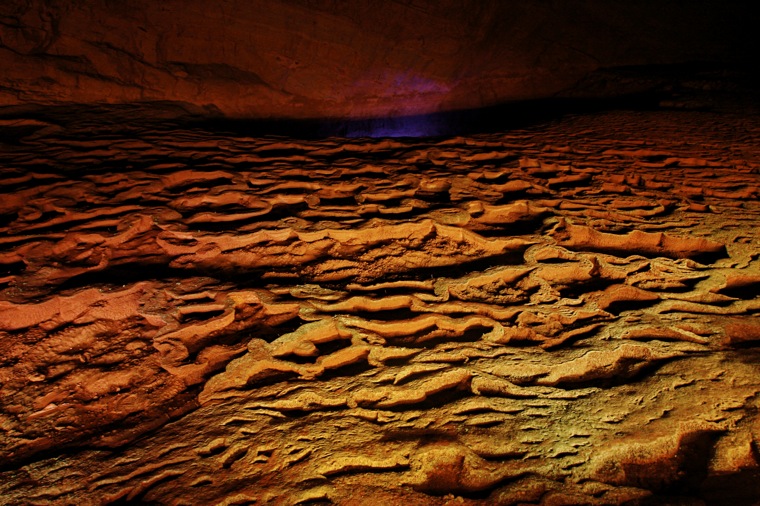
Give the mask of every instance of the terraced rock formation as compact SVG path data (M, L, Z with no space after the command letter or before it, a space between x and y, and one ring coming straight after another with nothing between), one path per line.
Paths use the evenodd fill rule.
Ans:
M166 126L110 130L82 120L73 130L38 121L4 122L16 141L3 144L0 160L0 503L7 504L522 504L752 504L760 495L760 354L760 121L748 116L688 111L598 113L503 133L439 139L331 139L304 141Z

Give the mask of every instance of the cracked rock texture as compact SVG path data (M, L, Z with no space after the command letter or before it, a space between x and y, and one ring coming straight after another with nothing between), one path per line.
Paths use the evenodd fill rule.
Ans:
M134 0L127 3L107 0L7 0L0 3L0 106L36 103L130 103L140 101L175 101L208 114L255 118L349 118L394 116L483 107L515 100L563 96L617 95L648 90L662 85L662 80L633 78L620 70L630 66L699 62L754 63L756 57L753 19L741 2L579 0L559 2L527 2L516 0L313 1L305 0Z
M753 504L760 495L760 354L760 150L758 116L673 110L608 112L578 116L504 133L432 139L328 139L307 141L206 131L170 123L104 126L101 116L78 113L66 124L24 119L5 120L0 166L0 504L100 504L118 502L166 504L694 504Z

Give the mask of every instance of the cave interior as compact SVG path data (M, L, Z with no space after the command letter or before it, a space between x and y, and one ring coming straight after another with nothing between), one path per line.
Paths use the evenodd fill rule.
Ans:
M758 504L760 496L760 202L760 97L756 17L743 1L500 0L165 0L7 0L0 10L0 505L96 504L661 505Z

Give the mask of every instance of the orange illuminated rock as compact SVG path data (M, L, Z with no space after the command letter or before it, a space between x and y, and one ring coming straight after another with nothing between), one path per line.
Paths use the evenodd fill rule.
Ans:
M744 116L698 112L600 112L513 131L452 138L301 140L215 132L176 124L106 125L103 118L85 114L53 130L33 122L24 127L40 129L0 142L0 500L9 504L435 504L752 504L760 495L756 449L760 443L759 376L760 205L752 196L760 183L760 127ZM274 1L272 20L286 7ZM61 16L82 16L74 6ZM63 34L57 44L78 42Z

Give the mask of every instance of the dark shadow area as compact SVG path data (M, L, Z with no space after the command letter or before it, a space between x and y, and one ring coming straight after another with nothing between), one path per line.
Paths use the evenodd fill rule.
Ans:
M188 126L205 130L257 137L267 135L273 135L304 139L314 139L331 137L366 138L413 138L481 134L523 128L560 118L569 114L585 114L613 110L656 110L665 95L659 92L646 92L611 98L553 98L515 102L485 108L405 116L346 120L335 118L299 120L242 120L223 118L207 119L193 122Z
M612 111L698 110L747 114L760 109L760 71L754 66L699 62L681 64L649 65L603 68L590 73L573 87L553 97L512 102L476 109L450 111L425 114L354 119L336 118L302 119L271 118L265 119L225 117L213 106L204 108L187 103L162 101L115 104L102 103L53 105L33 104L0 108L0 142L10 146L49 135L65 138L70 135L132 133L153 129L196 129L214 134L260 137L277 136L307 140L331 137L406 138L433 137L501 132L548 122L567 115L588 114Z
M601 69L591 73L574 87L555 97L510 102L483 108L401 116L354 119L328 118L296 120L274 119L264 120L234 119L218 117L193 120L186 126L211 131L253 136L274 135L305 139L314 139L330 137L405 138L434 137L490 133L528 127L559 119L566 115L589 114L618 110L633 111L680 110L697 110L704 111L734 109L745 110L735 104L757 103L760 89L757 85L760 73L754 66L728 65L711 62L692 62L680 64L627 66Z

